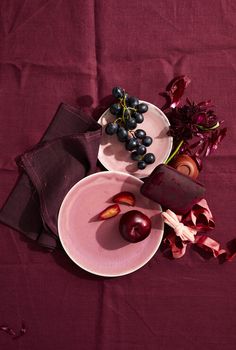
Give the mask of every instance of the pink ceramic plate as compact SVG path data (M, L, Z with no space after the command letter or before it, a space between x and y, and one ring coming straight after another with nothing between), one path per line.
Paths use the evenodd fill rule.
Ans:
M88 176L73 186L66 196L60 208L58 222L59 237L64 248L69 257L79 266L89 272L103 276L121 276L132 272L138 269L148 262L153 256L160 245L163 234L163 221L160 214L161 208L158 204L144 197L140 192L140 188L142 181L128 174L117 172L109 172L105 171ZM119 232L118 226L121 215L126 212L133 209L138 209L151 218L152 224L152 229L150 235L143 241L136 243L130 243L124 240ZM132 207L125 205L120 205L121 209L121 213L117 216L103 221L98 221L97 217L100 212L108 206L112 204L111 198L121 191L130 191L136 196L136 206Z
M162 163L169 157L172 147L173 141L172 137L166 135L169 128L169 121L163 112L153 104L144 101L140 101L148 104L148 111L144 115L144 123L138 124L137 129L141 129L145 130L147 135L151 136L153 139L152 145L147 148L147 152L151 152L155 155L156 159L154 163L149 165L143 170L139 170L137 167L137 163L130 158L130 153L125 148L124 143L119 142L116 135L109 136L105 132L105 127L107 123L115 120L114 116L109 111L109 109L102 115L98 121L103 127L103 130L101 144L99 149L98 158L104 167L109 170L120 171L129 173L139 178L147 177L157 165Z

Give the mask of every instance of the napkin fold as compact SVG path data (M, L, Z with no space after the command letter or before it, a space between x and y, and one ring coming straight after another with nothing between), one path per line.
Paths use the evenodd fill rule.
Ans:
M83 114L81 110L65 104L61 104L45 134L40 142L34 147L17 158L16 162L21 170L21 174L14 188L0 212L0 221L30 238L36 241L41 245L53 250L59 243L58 237L57 219L60 206L66 194L73 185L84 177L97 171L97 158L101 135L101 126L91 117Z

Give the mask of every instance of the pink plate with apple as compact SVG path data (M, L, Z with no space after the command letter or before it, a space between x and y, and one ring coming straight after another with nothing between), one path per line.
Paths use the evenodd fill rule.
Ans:
M129 174L113 171L105 171L88 176L73 186L64 199L59 212L58 223L59 236L63 247L67 254L78 266L91 273L102 276L108 276L112 277L125 275L133 272L145 265L154 255L159 248L163 235L163 220L161 216L161 209L160 205L145 197L140 192L140 187L143 182L139 179ZM152 227L151 231L148 237L141 241L136 243L131 243L125 240L121 235L119 231L119 222L123 213L132 210L139 210L151 219ZM119 204L121 211L117 216L104 220L100 220L98 216L106 207L113 204L112 199L114 195L124 191L131 192L135 197L136 201L134 206Z
M147 152L155 154L155 163L147 165L146 169L139 170L137 166L137 161L133 161L130 156L130 152L125 149L125 144L117 140L117 135L107 135L105 131L106 125L110 122L114 122L115 118L108 109L103 114L98 121L98 122L103 128L101 143L99 148L98 159L107 170L126 172L139 178L147 177L154 169L158 165L166 161L171 152L173 143L173 138L167 134L169 129L170 124L164 113L156 106L146 101L139 101L144 102L148 105L148 111L143 114L145 120L140 124L138 124L136 129L141 129L145 130L146 134L152 138L153 140L152 144L147 148Z

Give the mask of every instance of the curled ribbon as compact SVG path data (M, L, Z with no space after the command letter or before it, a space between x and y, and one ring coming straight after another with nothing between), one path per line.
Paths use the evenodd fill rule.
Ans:
M180 237L182 241L189 241L193 243L195 240L195 236L197 232L197 230L193 228L186 226L181 222L180 221L177 216L174 212L168 209L166 212L162 212L162 216L164 220L165 223L171 227L172 227L176 234L176 235Z
M221 249L220 244L220 243L205 235L202 235L197 237L195 242L198 246L202 247L206 250L207 249L211 251L214 257L217 257L221 255L222 254L226 254L226 250L225 249Z
M180 240L177 245L177 243L176 236L174 232L172 232L164 239L164 243L168 243L170 247L172 255L173 258L176 259L183 257L186 251L187 245L187 243Z
M205 199L203 199L193 206L192 210L184 216L178 216L170 210L166 210L165 212L162 212L162 216L166 224L170 226L174 230L168 234L164 241L169 243L173 258L180 258L186 253L187 244L191 242L206 251L210 252L215 257L225 256L225 260L232 261L235 256L236 258L236 239L232 241L234 244L229 253L224 249L221 248L220 243L216 241L204 234L197 236L196 235L198 231L206 231L214 228L214 223L211 212Z
M213 219L212 214L205 199L201 199L198 203L193 206L190 212L183 216L182 220L184 224L197 230L198 231L208 231L214 229L215 225Z
M236 238L232 239L231 241L229 241L227 245L228 245L228 253L229 251L227 258L227 260L231 262L235 257L236 259Z

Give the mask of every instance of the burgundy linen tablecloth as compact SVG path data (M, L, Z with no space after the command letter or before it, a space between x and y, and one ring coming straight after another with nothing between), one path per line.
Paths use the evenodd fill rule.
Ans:
M1 205L5 202L18 176L15 158L37 143L47 128L58 106L62 102L82 107L96 118L108 102L107 97L114 85L121 85L134 95L160 106L164 102L158 94L175 75L186 74L193 80L185 94L198 102L204 99L212 99L217 106L217 114L228 127L228 135L216 153L205 161L200 180L207 188L207 199L216 221L216 228L210 235L224 245L235 236L236 149L235 144L236 73L235 66L236 57L235 44L236 5L234 1L183 1L83 1L36 0L32 1L0 1L0 92L1 100L0 163ZM103 278L90 275L74 265L64 253L58 250L51 254L12 229L0 225L0 324L8 325L16 330L20 328L23 318L27 328L26 334L15 341L5 332L0 332L0 348L4 350L18 349L27 350L51 349L110 350L136 350L235 349L236 303L235 295L236 283L236 262L221 264L215 259L207 260L191 247L180 261L167 259L160 250L147 265L133 274L118 278Z

